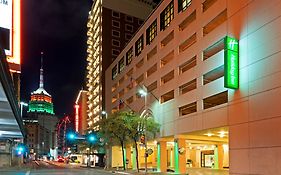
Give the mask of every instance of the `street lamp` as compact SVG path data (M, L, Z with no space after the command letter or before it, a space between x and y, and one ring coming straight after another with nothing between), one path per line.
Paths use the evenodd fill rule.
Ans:
M147 108L147 94L148 96L147 88L145 86L141 86L143 87L138 91L141 97L144 97L144 111L142 112L140 117L144 117L145 121L144 126L144 130L145 134L144 132L145 137L144 137L145 153L145 172L147 172L147 156L148 158L147 149L147 137L146 124L147 126L146 122L147 118L146 114Z
M28 103L22 102L20 102L20 113L22 118L23 108L23 107L27 107L28 105Z
M106 111L103 111L101 112L102 116L105 116L107 120L107 115L108 115Z

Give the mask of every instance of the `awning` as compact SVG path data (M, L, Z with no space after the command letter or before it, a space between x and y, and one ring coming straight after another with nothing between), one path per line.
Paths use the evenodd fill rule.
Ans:
M24 132L23 123L20 115L19 104L19 103L16 97L16 93L12 79L8 67L8 65L4 51L0 45L0 139L11 138L11 139L16 138L23 138L24 134Z

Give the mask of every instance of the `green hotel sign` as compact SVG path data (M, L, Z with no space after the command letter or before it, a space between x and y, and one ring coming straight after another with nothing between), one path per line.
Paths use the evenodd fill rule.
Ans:
M239 44L238 40L230 37L226 36L224 40L224 64L224 86L225 88L238 89L239 85Z

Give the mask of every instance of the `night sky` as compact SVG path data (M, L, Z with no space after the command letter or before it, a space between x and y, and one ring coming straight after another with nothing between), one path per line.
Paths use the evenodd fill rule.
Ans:
M30 93L39 87L40 52L44 51L44 87L47 92L52 95L54 105L55 113L61 116L65 114L69 115L73 115L74 111L73 106L79 91L84 85L85 88L86 58L86 38L87 40L86 34L87 30L86 26L88 15L92 4L92 0L27 0L22 2L22 63L21 86L21 101L28 102L30 99ZM155 0L155 2L159 2L161 0Z
M86 25L89 11L93 0L27 0L22 3L23 7L22 12L22 64L21 87L21 100L27 102L30 100L30 93L39 87L40 52L44 51L44 87L47 92L51 94L53 98L54 107L56 115L71 114L74 112L73 107L76 96L84 84L86 67Z

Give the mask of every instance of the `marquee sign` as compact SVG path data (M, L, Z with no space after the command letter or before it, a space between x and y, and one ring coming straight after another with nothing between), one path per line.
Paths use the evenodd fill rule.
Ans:
M12 4L12 0L0 0L0 37L2 46L5 50L6 55L11 55L12 53L12 10L13 6Z
M224 87L227 88L234 89L238 89L239 87L239 43L237 39L226 36L224 40L224 46L225 44L224 53Z

